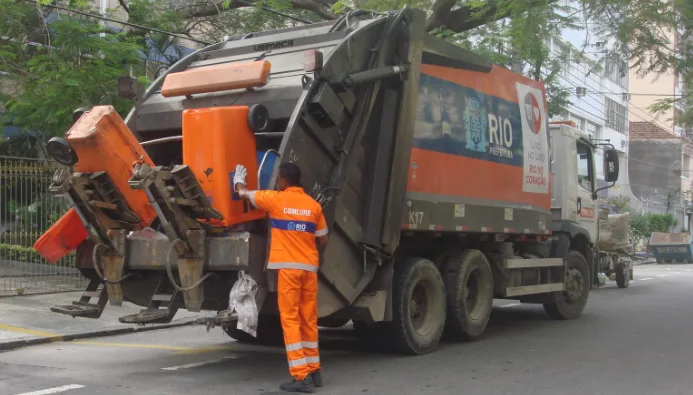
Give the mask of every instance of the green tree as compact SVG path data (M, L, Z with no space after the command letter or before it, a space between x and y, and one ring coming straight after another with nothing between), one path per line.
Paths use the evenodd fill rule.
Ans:
M654 232L661 232L665 233L672 232L678 223L678 222L673 215L668 213L666 214L647 214L646 217L648 226L648 230L650 234Z
M649 225L647 217L641 212L636 210L630 210L629 221L629 232L632 238L636 240L644 239L649 237L651 233L649 229Z
M213 0L202 2L190 0L169 1L159 0L119 0L119 18L143 25L151 26L208 42L215 42L226 36L300 24L300 20L312 22L334 19L356 8L380 11L396 9L406 6L424 9L428 16L426 26L427 31L440 35L457 44L481 52L500 64L519 71L534 79L542 79L546 82L550 114L559 114L568 104L569 93L575 88L559 81L564 55L554 53L544 46L544 39L552 35L559 35L563 29L584 30L586 35L585 44L573 49L570 56L580 57L587 49L587 23L601 39L612 42L614 46L594 65L590 65L590 72L599 72L607 59L625 59L624 66L632 65L640 74L650 73L661 74L676 69L688 80L693 77L691 70L693 47L687 30L680 38L677 46L665 32L690 25L693 20L693 3L687 0L577 0L573 8L557 0L467 0L463 1L443 0L426 1L412 0L385 1L381 0L268 0L261 2L254 0ZM145 29L128 28L129 35L144 37L150 33ZM71 6L86 5L86 0L69 0ZM273 14L271 10L280 11L290 17ZM672 102L664 103L659 108L671 107ZM681 116L684 120L690 111L686 111Z
M46 20L51 12L39 9L27 3L10 0L0 0L0 7L6 15L1 15L0 31L0 73L4 74L3 82L7 87L0 96L0 101L4 103L5 113L0 122L5 125L11 124L27 131L32 131L42 140L65 133L71 124L71 114L74 109L84 106L88 107L99 104L111 104L124 113L131 105L130 101L117 97L117 79L127 73L129 66L138 64L140 47L123 33L114 34L98 23L61 14L49 24Z
M613 206L620 212L627 212L629 208L631 199L629 197L622 195L612 196L607 199L607 204Z

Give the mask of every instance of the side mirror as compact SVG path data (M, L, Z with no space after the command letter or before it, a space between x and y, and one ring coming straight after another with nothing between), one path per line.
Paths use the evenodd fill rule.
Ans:
M604 174L606 182L615 182L618 180L619 172L619 159L618 152L614 149L606 149L604 152Z

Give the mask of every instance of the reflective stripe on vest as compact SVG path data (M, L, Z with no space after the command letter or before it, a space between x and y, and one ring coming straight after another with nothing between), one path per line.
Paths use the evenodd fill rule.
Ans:
M292 220L274 219L273 217L270 221L271 227L279 230L288 231L293 231L310 233L314 234L316 231L316 224L312 222L304 221Z
M294 269L307 271L312 272L318 272L319 270L318 266L304 263L290 262L269 262L266 269Z

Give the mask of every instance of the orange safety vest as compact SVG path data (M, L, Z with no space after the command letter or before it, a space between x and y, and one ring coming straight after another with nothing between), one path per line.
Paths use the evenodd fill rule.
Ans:
M316 245L316 237L327 235L328 231L321 205L308 195L299 187L290 187L283 191L256 191L250 195L250 202L256 207L268 212L270 217L271 235L270 251L267 269L297 269L313 272L317 272L319 268L319 257Z

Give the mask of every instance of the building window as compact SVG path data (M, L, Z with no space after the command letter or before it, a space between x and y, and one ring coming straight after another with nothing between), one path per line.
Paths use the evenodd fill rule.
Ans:
M683 155L682 172L682 176L688 178L690 177L690 157L687 153Z
M585 126L586 120L583 118L572 113L569 113L569 120L573 121L576 125L577 129L582 130L580 131L585 131Z
M598 125L592 122L587 121L586 124L586 133L590 139L595 140L600 140L601 138L601 129L600 125Z
M564 77L571 77L571 69L570 54L570 50L568 46L564 45L556 40L554 40L554 47L556 48L555 52L556 52L559 58L560 62L560 74Z
M613 82L624 88L628 86L628 70L626 62L621 59L616 54L611 54L606 57L605 63L604 76Z
M626 108L623 106L608 98L605 98L606 102L606 126L611 128L622 134L626 134L627 127Z

